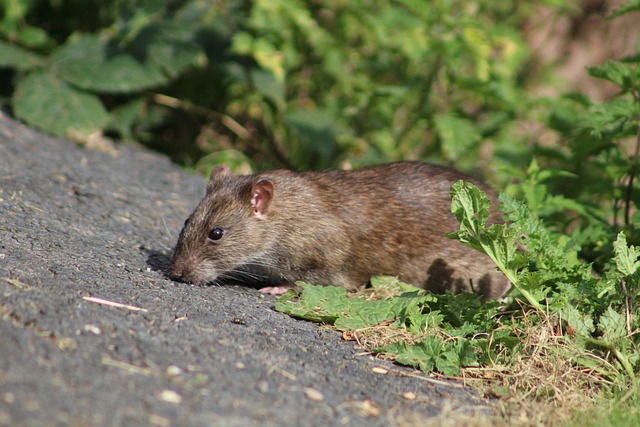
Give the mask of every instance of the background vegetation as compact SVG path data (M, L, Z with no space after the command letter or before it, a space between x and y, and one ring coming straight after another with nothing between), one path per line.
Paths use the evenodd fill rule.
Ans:
M277 307L294 315L331 323L376 352L430 371L475 378L490 386L487 393L524 407L531 401L563 409L556 420L638 425L638 345L640 276L638 158L640 151L640 84L638 32L625 33L624 19L639 19L640 1L632 0L609 9L604 1L382 0L321 0L305 2L294 0L119 0L6 0L0 4L0 98L2 108L28 124L80 142L118 140L137 141L170 154L179 163L205 171L223 161L240 170L281 166L297 169L347 167L401 159L429 159L483 175L505 193L500 200L511 225L485 228L482 220L486 202L480 191L460 184L453 191L453 208L462 226L450 236L489 254L514 285L507 303L478 305L471 296L431 296L382 280L375 284L392 289L369 297L380 302L363 305L334 290L306 286L301 298L286 297ZM560 47L551 36L540 40L536 30L550 23L587 22L588 34L594 33L589 13L621 23L607 40L589 39L592 48L633 39L631 51L587 66L563 79ZM549 422L556 412L533 406L525 423ZM393 340L363 339L362 330L387 333L393 328ZM507 420L516 421L507 407ZM576 407L584 412L567 416Z

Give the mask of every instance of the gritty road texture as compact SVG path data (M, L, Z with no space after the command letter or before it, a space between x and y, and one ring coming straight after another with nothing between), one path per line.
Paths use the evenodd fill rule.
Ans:
M0 114L0 425L49 426L363 426L438 425L464 416L484 417L491 413L491 406L466 388L366 355L352 342L342 341L338 333L318 325L291 318L273 310L274 299L246 286L193 286L168 280L164 272L170 251L185 218L203 193L206 180L183 172L164 157L140 148L119 145L115 155L42 135ZM93 298L129 305L120 307L105 305Z

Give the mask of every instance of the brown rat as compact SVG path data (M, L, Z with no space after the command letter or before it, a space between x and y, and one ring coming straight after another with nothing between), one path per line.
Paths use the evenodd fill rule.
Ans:
M495 194L483 184L452 169L420 162L398 162L349 171L303 172L276 170L250 175L233 175L227 166L217 166L211 173L205 197L185 223L171 260L170 276L192 283L206 283L243 274L262 279L265 283L290 284L299 280L321 285L334 285L353 290L365 285L373 274L397 275L403 281L437 292L468 290L473 290L484 299L499 297L507 290L508 280L496 268L490 258L446 237L445 233L458 229L458 224L450 209L450 186L459 179L470 181L486 191L495 206ZM501 222L501 216L494 210L489 222Z

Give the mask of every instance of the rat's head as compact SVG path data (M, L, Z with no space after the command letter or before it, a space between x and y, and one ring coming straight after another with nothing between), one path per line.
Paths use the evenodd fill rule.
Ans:
M172 277L194 283L205 283L213 281L225 274L251 262L257 262L268 250L270 240L268 211L275 194L275 186L271 180L250 176L233 175L227 166L221 165L212 170L205 197L186 221L180 235L172 257L169 273Z

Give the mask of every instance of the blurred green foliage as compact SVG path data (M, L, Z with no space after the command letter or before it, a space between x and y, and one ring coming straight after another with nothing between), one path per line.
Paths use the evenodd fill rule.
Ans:
M531 55L518 30L542 3L560 13L568 9L568 0L508 1L329 0L305 2L297 0L126 0L103 2L96 0L4 0L0 25L0 67L11 82L1 95L17 117L52 134L78 138L99 132L125 140L137 140L173 155L179 162L189 165L214 152L214 158L242 164L302 169L335 167L346 161L353 166L400 159L430 159L480 171L490 162L478 160L481 147L488 147L509 164L527 158L528 146L512 132L516 122L532 112L526 85L536 76L528 70Z

